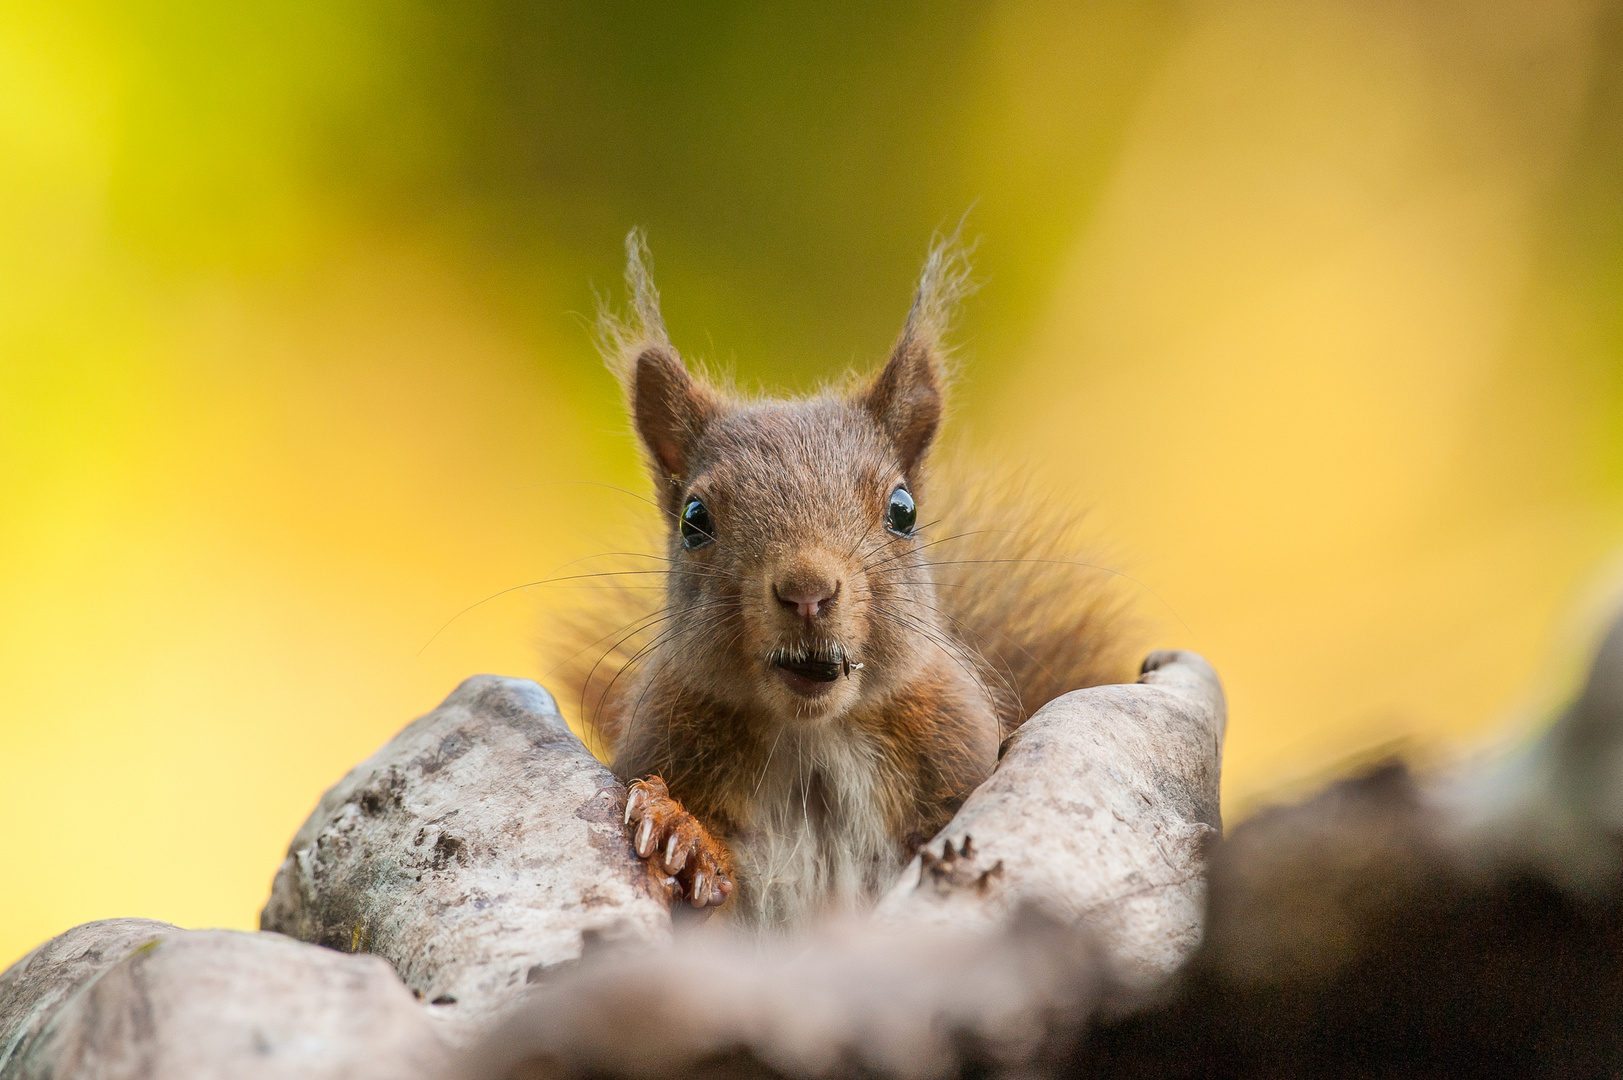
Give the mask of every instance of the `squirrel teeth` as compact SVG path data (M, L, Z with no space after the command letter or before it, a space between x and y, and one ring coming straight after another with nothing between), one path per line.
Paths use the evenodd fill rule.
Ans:
M779 647L768 656L769 663L803 679L813 682L831 682L842 675L847 677L855 670L861 670L862 665L851 660L847 651L840 645L832 643L815 647Z

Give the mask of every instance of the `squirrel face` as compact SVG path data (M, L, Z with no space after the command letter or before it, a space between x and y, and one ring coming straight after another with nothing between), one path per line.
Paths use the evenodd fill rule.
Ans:
M809 400L731 406L718 402L682 455L682 471L665 478L671 515L669 606L710 627L686 645L694 672L728 672L718 683L735 705L811 721L836 717L861 699L904 685L920 663L916 632L935 630L931 587L912 557L921 543L913 513L917 455L902 455L865 399L828 395ZM650 360L649 383L678 375L674 367Z
M620 721L629 731L644 705L675 715L686 701L706 700L772 723L830 723L861 703L904 690L930 663L938 667L957 656L941 627L928 568L921 559L924 463L943 416L944 382L938 342L955 294L965 287L965 270L946 244L932 252L902 334L882 370L867 381L797 400L740 400L688 370L666 334L640 234L628 238L627 280L633 300L630 320L602 317L604 352L625 389L629 413L646 454L668 530L669 576L662 634L633 686Z

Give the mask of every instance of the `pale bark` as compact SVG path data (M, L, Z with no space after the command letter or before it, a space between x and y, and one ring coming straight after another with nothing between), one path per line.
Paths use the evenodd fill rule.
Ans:
M880 919L932 925L997 924L1021 904L1035 903L1052 915L1093 932L1116 979L1143 983L1170 972L1197 946L1200 936L1206 842L1221 833L1218 789L1226 705L1217 675L1200 656L1187 652L1153 653L1138 684L1094 687L1065 695L1043 706L1009 741L994 775L974 792L939 837L916 858L876 910ZM970 858L962 855L965 840L972 841Z
M40 967L31 977L44 1021L0 1072L6 1080L121 1080L138 1076L169 1080L425 1080L446 1074L450 1055L420 1007L382 959L344 955L276 935L229 931L177 931L158 923L136 928L102 923L79 927L46 945L40 958L60 976L96 972L64 1000L50 1001L51 973Z
M261 927L347 951L368 951L386 958L455 1038L466 1038L502 1011L548 970L578 958L592 941L658 947L670 938L669 904L630 847L623 821L625 788L568 729L548 692L529 680L479 676L467 680L433 712L415 721L328 791L291 844L261 918Z
M35 948L0 975L0 1079L16 1075L13 1063L19 1060L55 1012L68 998L140 947L179 930L171 924L147 919L126 918L102 920L77 926Z

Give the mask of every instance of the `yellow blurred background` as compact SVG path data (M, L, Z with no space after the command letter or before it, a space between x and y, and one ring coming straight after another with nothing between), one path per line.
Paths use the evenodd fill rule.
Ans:
M1224 793L1229 814L1395 744L1437 761L1524 732L1559 699L1608 603L1623 526L1623 11L1599 0L998 0L802 5L296 0L274 5L19 0L0 6L0 863L0 965L74 923L127 914L197 925L252 926L286 843L325 787L473 672L543 676L536 645L549 612L590 595L538 586L467 606L620 543L641 504L601 484L641 489L641 470L582 316L617 279L621 236L647 225L677 345L769 388L792 390L884 355L931 233L970 207L982 288L965 313L953 442L1084 498L1166 643L1201 649L1223 673L1232 703Z

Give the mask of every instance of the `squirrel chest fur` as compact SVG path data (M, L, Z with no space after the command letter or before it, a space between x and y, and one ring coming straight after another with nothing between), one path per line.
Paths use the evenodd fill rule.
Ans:
M1000 742L1036 705L1065 690L1111 679L1119 662L1115 605L1103 590L1059 571L1076 563L1029 557L1056 522L982 505L1001 520L990 529L963 529L924 469L945 408L941 333L964 277L962 260L947 246L932 252L901 336L884 367L870 379L799 400L741 400L689 371L666 336L638 234L628 240L632 317L605 321L605 341L651 469L666 530L664 607L643 620L653 639L631 655L597 664L577 680L595 730L612 751L612 768L633 785L626 813L638 851L667 886L697 907L718 906L735 919L762 928L793 926L827 910L859 907L875 897L995 766Z

